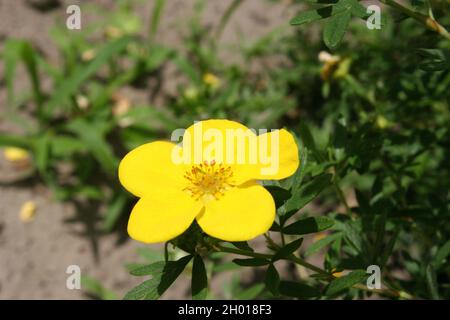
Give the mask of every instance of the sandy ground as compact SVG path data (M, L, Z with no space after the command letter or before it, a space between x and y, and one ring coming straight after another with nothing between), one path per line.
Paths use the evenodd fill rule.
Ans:
M106 287L115 291L120 296L142 280L129 275L123 265L126 263L140 261L135 250L142 245L130 240L121 232L106 235L98 232L98 221L94 221L91 209L55 202L47 189L38 182L28 182L20 184L0 184L0 299L80 299L89 298L80 290L67 290L66 285L66 270L69 265L78 265L83 273L100 280ZM42 51L52 59L58 59L48 31L58 18L61 22L66 17L65 10L68 4L80 4L83 11L83 3L95 3L110 9L115 1L109 0L87 1L61 1L62 5L45 12L39 11L27 5L25 0L0 0L0 42L9 37L29 39ZM226 28L222 39L224 43L233 43L242 37L249 40L254 40L276 27L287 22L290 16L285 6L262 0L247 0L232 19ZM173 46L179 45L182 32L182 25L193 11L194 0L169 0L162 19L158 40ZM204 24L212 28L223 10L231 1L215 1L208 1L204 18ZM19 211L23 203L31 199L37 203L37 212L34 220L29 223L22 223L19 218ZM176 285L165 294L164 298L180 298L189 296L188 281L177 281ZM142 1L142 8L137 14L144 16L149 15L153 1ZM5 107L5 88L0 86L0 110ZM213 282L213 289L219 293L225 279L218 279ZM8 176L9 168L0 162L0 176ZM0 120L0 131L13 131L14 129Z

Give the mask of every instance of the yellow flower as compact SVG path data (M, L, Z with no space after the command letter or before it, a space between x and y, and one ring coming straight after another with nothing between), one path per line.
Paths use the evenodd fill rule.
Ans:
M8 147L4 149L4 155L5 159L11 162L19 162L28 161L30 157L28 151L20 148L14 147Z
M207 73L203 75L203 82L207 85L211 87L213 89L215 89L219 87L221 83L220 79L218 77L211 73Z
M129 191L140 198L132 211L128 224L128 233L133 239L146 243L164 242L174 238L183 233L195 219L204 232L219 239L230 241L245 241L256 237L266 232L271 226L275 217L275 203L269 192L256 181L261 180L276 180L285 178L291 175L297 170L299 163L297 146L293 137L289 132L283 129L257 135L242 124L232 121L215 119L197 122L184 132L182 146L163 141L148 143L138 147L127 154L122 160L119 167L119 178L123 186Z
M343 276L344 274L344 272L342 271L337 271L336 267L335 269L334 267L331 272L334 277L338 278Z
M321 51L318 56L318 60L323 63L323 66L320 72L321 78L326 81L330 80L331 77L338 67L340 62L341 62L341 57L337 55L332 55L329 53L325 51Z
M35 202L31 201L26 201L22 206L19 215L20 220L25 223L32 221L34 218L36 211L37 208Z

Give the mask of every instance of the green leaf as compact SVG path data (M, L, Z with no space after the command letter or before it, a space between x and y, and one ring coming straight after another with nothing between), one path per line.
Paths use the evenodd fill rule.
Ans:
M446 70L450 69L450 50L440 49L427 49L423 48L417 50L419 55L423 58L419 65L419 68L430 72Z
M7 147L16 147L26 149L30 149L32 144L32 140L30 138L26 137L16 136L14 135L0 134L0 146Z
M93 296L98 299L105 300L117 300L118 298L115 292L112 291L104 287L101 283L101 282L95 279L85 275L82 275L81 280L81 285L82 289L92 296Z
M43 95L40 88L40 79L38 74L37 65L37 53L30 43L26 42L23 42L21 54L31 81L33 93L34 100L38 108L38 115L40 116L42 111L41 109L43 101Z
M301 187L305 171L308 161L308 149L305 147L300 147L299 145L299 163L300 161L299 167L295 174L293 175L291 188L293 193L296 193L299 189Z
M431 264L429 264L426 269L426 276L427 286L429 291L432 298L432 299L436 300L440 299L439 294L437 281L436 272L434 266Z
M105 172L111 174L115 174L118 164L118 160L113 153L110 145L104 139L102 130L97 126L83 119L76 119L68 124L67 129L78 135L80 140L85 144L87 148L92 154L94 158L98 161L102 168Z
M14 104L14 80L15 72L18 60L21 59L24 63L29 76L32 87L34 99L39 111L43 100L43 95L40 88L40 81L37 69L37 53L29 42L21 40L10 39L5 42L3 52L5 67L5 79L7 87L8 99L8 105L10 106Z
M269 260L262 258L250 258L246 259L233 259L233 262L238 265L241 266L263 266L269 264L270 262Z
M322 216L317 217L311 217L299 220L285 227L282 231L286 234L295 235L299 235L319 232L331 228L334 224L334 220L330 218Z
M174 59L173 60L174 63L178 68L182 72L194 83L200 83L200 76L195 66L189 61L180 55L176 55Z
M52 136L50 143L51 152L53 156L60 157L67 157L71 156L77 152L81 152L86 151L86 147L80 140L70 136L59 135L57 136Z
M280 250L276 252L272 259L272 261L276 261L284 258L289 256L299 249L303 241L303 238L298 238L300 239L295 240L281 248Z
M178 277L192 258L192 255L188 255L176 261L171 261L163 262L164 264L161 271L161 263L157 264L152 264L154 268L149 268L144 272L152 274L152 279L145 281L131 290L125 295L124 299L129 300L143 299L150 300L158 299L172 284ZM139 273L143 274L142 270L138 271L134 270L131 274Z
M14 104L14 82L15 74L17 63L20 57L20 53L22 45L21 41L11 39L6 41L5 41L3 50L4 70L4 74L7 90L7 94L8 108Z
M192 292L192 298L195 300L204 300L207 295L208 286L208 282L206 270L204 263L202 259L199 255L195 255L193 263L192 276L191 288Z
M330 5L317 9L300 12L296 17L290 20L290 25L300 25L311 22L324 19L335 15L348 9L350 6Z
M36 166L43 177L47 176L47 171L49 156L49 138L47 134L43 134L42 136L39 136L35 142L34 151Z
M214 265L213 270L214 273L226 272L227 271L235 270L240 268L240 266L233 262L224 262L226 263L222 263Z
M239 300L252 300L256 298L263 290L265 286L264 284L257 284L237 294L236 297Z
M349 6L348 8L340 13L333 16L329 20L325 26L323 34L324 44L330 49L335 49L339 45L343 38L347 30L349 23L351 19L351 11Z
M280 294L291 297L302 299L307 299L314 298L320 296L320 291L316 288L299 282L289 281L281 281L279 286L279 290Z
M245 251L249 251L253 252L254 250L249 245L246 241L242 241L238 242L231 242L231 244L237 248Z
M125 207L127 203L127 196L124 192L119 192L111 201L108 205L106 211L106 213L103 219L103 230L107 232L111 231L118 220Z
M316 146L315 141L309 128L305 121L301 121L299 125L300 129L300 138L304 144L308 149L315 150L316 148Z
M448 240L437 252L434 257L433 262L433 264L436 269L437 270L444 264L447 258L450 254L450 240Z
M149 31L149 37L150 41L152 41L157 32L159 23L165 4L166 0L156 0L152 10L151 21Z
M145 281L132 289L124 296L124 300L136 300L143 299L149 292L153 292L152 293L156 291L157 284L155 280L154 279L150 279Z
M276 186L265 186L265 188L269 191L273 198L274 199L276 208L280 207L291 197L291 193L287 190L283 188Z
M73 74L57 85L52 96L45 106L45 112L50 115L58 108L67 105L69 98L77 92L82 85L113 57L117 55L121 51L125 49L127 45L131 42L132 38L128 37L123 37L105 45L99 52L95 59L88 64L76 70Z
M137 250L138 255L146 260L147 262L152 263L163 260L165 255L158 250L155 250L151 248L147 247L139 247Z
M362 19L367 19L370 15L371 14L367 13L367 8L359 2L357 1L359 0L348 0L351 6L351 11L352 15L356 16Z
M311 244L305 252L304 254L306 258L307 257L317 252L326 246L337 240L338 240L342 238L342 233L338 232L340 233L335 233L325 238L319 240Z
M130 270L130 274L135 276L156 275L162 273L166 265L166 261L158 261L149 265L143 266L139 266L138 268Z
M331 184L332 174L322 174L307 183L298 189L286 203L285 206L285 212L294 211L298 211L314 199L319 195L321 191Z
M356 284L360 283L366 279L368 275L367 274L365 270L356 270L344 276L337 278L330 283L326 291L326 295L331 296L335 295L351 287Z
M270 264L266 272L265 281L266 286L269 290L274 296L278 296L279 294L280 277L274 265Z
M155 70L161 66L170 56L173 52L172 50L164 47L153 44L151 48L151 50L150 54L146 60L146 68L147 72L151 72Z

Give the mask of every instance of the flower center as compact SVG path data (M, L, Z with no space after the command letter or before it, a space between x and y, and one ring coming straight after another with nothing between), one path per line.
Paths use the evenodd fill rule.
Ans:
M232 179L233 173L230 166L226 166L222 164L218 164L213 160L209 162L205 161L203 163L196 165L192 165L191 169L187 171L184 176L188 181L188 185L184 190L188 191L193 198L197 200L207 201L220 198L219 197L224 195L225 191L234 186Z

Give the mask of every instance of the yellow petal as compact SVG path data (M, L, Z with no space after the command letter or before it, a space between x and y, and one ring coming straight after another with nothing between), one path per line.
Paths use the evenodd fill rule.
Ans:
M188 128L183 137L183 154L185 163L191 162L197 164L207 161L209 162L213 160L217 163L225 164L232 167L233 175L235 184L240 184L250 179L246 173L252 172L249 166L249 163L257 161L257 135L251 130L245 126L237 122L228 120L216 119L212 119L198 122Z
M186 129L183 138L183 153L186 162L190 162L198 164L204 161L209 161L214 160L218 163L224 163L231 164L235 163L236 150L239 143L232 143L236 140L235 133L242 136L247 135L251 138L256 138L256 135L245 126L235 121L214 119L197 122ZM237 147L232 150L227 150L227 145L233 144ZM242 150L247 152L247 144L244 143Z
M155 243L168 241L183 233L188 228L202 208L202 205L194 200L184 192L180 191L172 191L161 197L148 196L140 199L133 209L128 222L128 232L131 238L144 243Z
M230 241L244 241L252 239L268 231L273 223L275 216L275 206L273 198L268 191L261 186L255 183L247 183L246 185L229 190L220 198L207 203L204 211L197 218L200 227L208 234L219 239Z
M241 184L250 180L283 179L293 174L297 169L299 164L298 153L298 148L292 135L287 130L277 130L257 136L254 132L243 125L233 121L212 119L198 122L187 129L183 138L183 153L185 162L199 163L212 160L216 162L226 164L232 167L236 184Z
M174 153L180 152L181 148L169 142L161 141L156 141L138 147L128 153L121 161L119 167L119 179L122 185L129 191L135 195L141 197L148 195L164 195L168 190L177 189L181 190L185 182L183 177L185 170L185 166L174 162L172 157Z
M262 180L277 180L286 178L295 173L299 165L298 148L294 138L291 133L284 129L281 129L266 133L258 136L259 143L259 147L267 145L267 148L260 149L260 160L259 165L252 168L254 171L252 178Z

